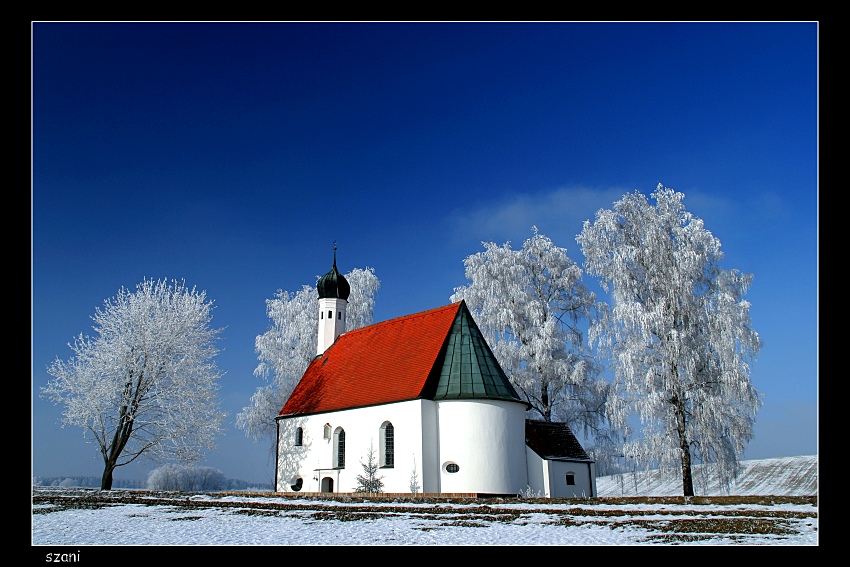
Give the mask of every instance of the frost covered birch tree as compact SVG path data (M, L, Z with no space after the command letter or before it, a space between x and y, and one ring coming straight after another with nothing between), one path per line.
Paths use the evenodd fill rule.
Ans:
M183 282L144 280L133 293L123 288L92 316L96 337L79 335L70 347L75 355L67 361L55 360L47 369L52 378L41 390L42 396L64 406L63 425L79 426L92 435L104 462L101 489L111 490L115 468L128 464L143 455L156 462L172 458L185 465L199 460L205 450L213 449L225 414L219 411L218 382L221 375L213 361L218 352L215 343L222 330L210 328L213 302L207 301L205 292L187 288Z
M254 371L255 376L268 382L256 390L248 405L237 416L235 424L254 440L269 439L273 452L276 433L275 419L316 353L318 337L318 304L316 287L305 285L294 294L279 289L273 298L266 301L266 309L271 325L265 333L256 337L255 348L259 362ZM351 289L346 310L346 330L352 330L371 324L375 305L375 294L381 285L372 268L361 269L356 268L344 275Z
M750 381L750 366L762 345L750 322L750 304L743 299L752 281L752 275L721 268L720 241L705 228L703 221L685 210L682 194L659 184L651 196L656 201L655 207L637 190L614 203L613 210L598 210L594 222L586 221L578 238L585 258L586 273L600 277L602 288L612 296L613 308L592 327L590 337L613 362L614 382L607 406L610 421L628 431L627 420L636 413L643 425L638 437L627 436L623 451L640 465L669 470L680 465L684 496L693 496L692 465L695 459L712 464L719 479L728 483L737 472L738 460L753 434L755 417L762 400Z
M512 249L509 241L500 247L492 242L482 242L484 250L464 259L466 278L472 283L455 289L450 301L465 300L500 364L519 393L545 421L564 421L571 427L598 434L605 423L603 410L608 387L587 347L583 330L596 316L596 310L603 307L597 304L595 295L582 284L582 270L567 254L567 250L556 245L533 226L533 235L517 250Z

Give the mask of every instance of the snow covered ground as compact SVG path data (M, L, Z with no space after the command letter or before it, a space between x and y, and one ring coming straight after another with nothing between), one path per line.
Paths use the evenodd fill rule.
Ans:
M671 534L663 528L674 521L699 520L707 524L717 522L717 510L713 506L672 504L630 505L630 521L625 521L618 515L607 517L604 512L617 508L603 505L569 506L519 503L499 506L499 519L491 513L470 516L458 508L456 517L443 513L432 516L429 504L420 504L403 513L382 512L381 506L373 505L374 512L359 519L348 517L336 510L321 514L314 502L298 501L304 510L258 514L240 513L235 509L213 507L189 510L171 506L123 505L92 509L76 509L33 515L32 544L44 546L153 546L170 545L201 546L237 545L266 546L363 546L386 545L453 546L462 545L495 546L524 545L817 545L817 506L786 503L774 506L733 506L738 521L752 523L764 521L764 515L789 514L787 534L748 533L744 534L711 533L705 530ZM82 549L83 561L95 552Z
M193 546L214 548L218 546L382 546L693 545L818 545L818 501L801 498L741 499L731 503L711 502L670 503L661 501L616 503L591 499L587 501L550 501L528 498L463 501L414 501L407 499L366 501L354 498L318 499L251 494L136 493L136 498L103 502L113 491L101 493L87 489L92 496L90 505L63 506L61 498L33 500L31 541L36 559L41 562L51 553L66 554L66 560L83 563L111 556L110 546L140 546L125 556L136 559L158 546ZM810 470L808 456L767 463L782 470L773 487L765 478L740 485L751 494L781 495L797 491L787 485L797 473ZM659 482L652 490L668 490ZM600 479L600 486L608 487L608 479ZM62 489L38 488L41 492ZM765 468L752 464L753 471ZM809 497L816 493L802 489Z

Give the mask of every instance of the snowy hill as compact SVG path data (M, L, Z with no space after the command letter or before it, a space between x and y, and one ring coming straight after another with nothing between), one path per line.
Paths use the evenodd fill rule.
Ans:
M711 478L707 478L701 465L694 466L694 490L697 495L713 496L734 495L743 495L808 496L818 494L818 464L817 455L742 461L740 474L728 491ZM599 497L630 496L682 496L681 475L674 474L663 476L656 470L597 477L597 491Z

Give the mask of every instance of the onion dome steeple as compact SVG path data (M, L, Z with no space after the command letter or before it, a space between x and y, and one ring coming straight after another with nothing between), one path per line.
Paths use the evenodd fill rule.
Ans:
M318 330L317 355L322 355L346 329L346 308L350 291L350 284L338 271L336 263L336 242L334 242L334 261L332 269L318 280L317 284L318 298Z
M337 298L347 300L350 294L350 285L346 279L339 273L336 263L336 243L334 243L334 257L333 266L330 271L320 278L317 283L317 289L320 299L325 298Z

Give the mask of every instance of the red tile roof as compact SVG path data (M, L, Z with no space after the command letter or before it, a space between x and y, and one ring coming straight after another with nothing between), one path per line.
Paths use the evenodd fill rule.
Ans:
M278 416L302 415L411 400L419 398L463 302L457 303L393 319L344 333L320 356L315 357Z

